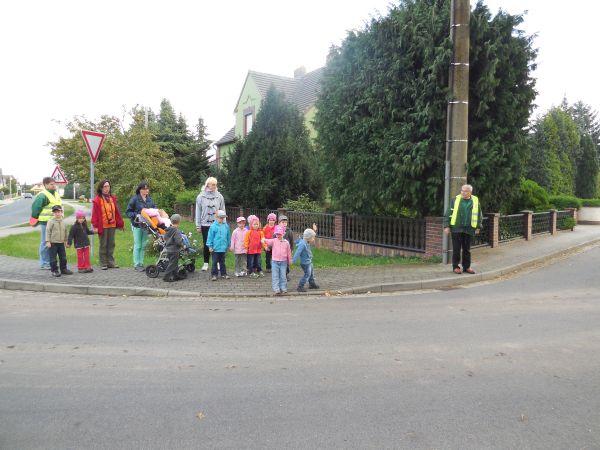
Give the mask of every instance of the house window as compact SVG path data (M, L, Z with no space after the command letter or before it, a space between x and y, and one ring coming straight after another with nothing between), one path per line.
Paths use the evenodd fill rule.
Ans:
M252 130L253 126L255 110L255 106L253 106L246 108L243 112L243 135L246 136Z
M251 113L247 113L249 114L244 115L244 135L246 135L252 130L253 122L253 114Z

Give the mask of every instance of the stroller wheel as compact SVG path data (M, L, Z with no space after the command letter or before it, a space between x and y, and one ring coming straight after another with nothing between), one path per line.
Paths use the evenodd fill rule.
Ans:
M157 278L160 272L159 268L155 265L148 265L146 268L146 275L151 278Z
M187 271L191 273L193 273L195 270L195 263L189 263L184 266Z
M179 279L183 279L187 278L187 271L186 267L180 267L178 271L178 275Z

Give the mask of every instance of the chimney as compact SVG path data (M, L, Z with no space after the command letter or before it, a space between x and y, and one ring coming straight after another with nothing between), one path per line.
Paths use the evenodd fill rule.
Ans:
M301 66L295 70L294 73L294 79L297 79L302 77L306 75L306 68L303 66Z

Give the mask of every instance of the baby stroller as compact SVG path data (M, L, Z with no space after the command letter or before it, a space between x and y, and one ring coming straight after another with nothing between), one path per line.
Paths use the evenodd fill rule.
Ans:
M148 265L145 269L146 275L151 278L155 278L159 276L160 272L164 272L168 265L168 260L164 235L166 231L162 228L143 211L135 217L135 223L147 231L154 238L154 245L158 248L159 254L158 258L155 264ZM189 238L184 232L181 231L184 248L179 252L178 271L179 278L186 278L188 272L191 273L195 271L195 264L197 249L191 245Z

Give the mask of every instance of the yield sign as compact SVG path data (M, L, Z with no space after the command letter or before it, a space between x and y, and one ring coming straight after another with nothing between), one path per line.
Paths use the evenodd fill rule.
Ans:
M57 164L51 176L55 181L58 184L68 184L68 181L59 166Z
M95 162L97 159L105 138L105 134L97 132L82 130L81 133L83 137L86 146L90 155L92 162Z

